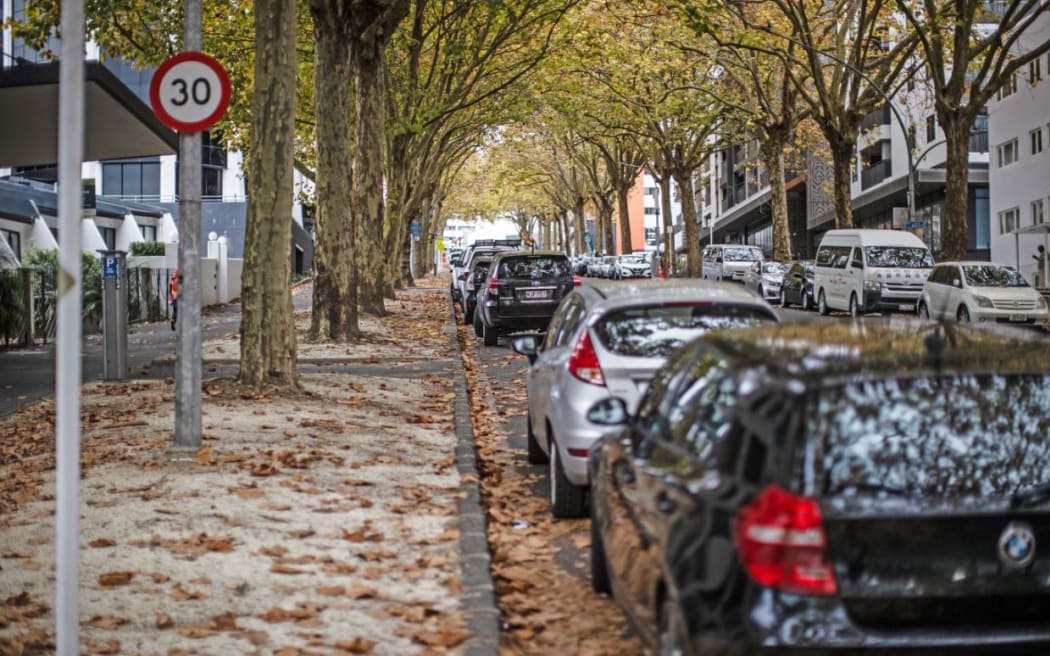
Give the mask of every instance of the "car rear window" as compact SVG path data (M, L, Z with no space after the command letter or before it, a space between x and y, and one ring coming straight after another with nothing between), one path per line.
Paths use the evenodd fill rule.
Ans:
M498 274L499 278L554 278L572 276L571 269L567 257L547 256L524 256L520 257L506 258L500 261Z
M756 248L726 248L724 255L725 261L761 261L763 258L761 249Z
M595 325L595 332L601 344L608 350L620 355L644 357L665 357L684 343L712 330L753 326L766 321L775 321L776 317L768 310L762 307L748 305L677 303L626 308L609 312Z
M905 498L948 500L965 498L1004 499L1050 481L1050 374L1017 375L986 374L851 382L836 388L820 390L808 431L822 444L818 467L823 471L824 493L831 496L881 491Z

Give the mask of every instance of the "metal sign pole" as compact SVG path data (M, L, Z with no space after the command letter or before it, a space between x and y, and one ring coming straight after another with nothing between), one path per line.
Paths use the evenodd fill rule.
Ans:
M179 271L182 277L178 300L175 408L175 448L196 448L201 445L202 435L201 402L201 277L200 273L201 179L201 132L182 132L180 136L179 171ZM184 37L183 50L198 52L201 48L201 0L184 0Z
M61 49L59 103L58 202L60 251L58 276L56 386L56 650L60 656L73 656L78 653L78 622L80 429L81 340L82 332L81 305L81 171L84 146L84 23L83 0L61 0Z

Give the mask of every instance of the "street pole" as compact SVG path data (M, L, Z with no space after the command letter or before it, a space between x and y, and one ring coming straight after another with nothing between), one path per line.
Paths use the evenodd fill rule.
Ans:
M201 395L202 366L201 361L201 277L200 254L201 208L201 134L182 132L180 136L179 169L179 273L184 278L179 287L176 354L175 449L198 449L202 442ZM201 51L201 0L184 0L184 51Z
M82 312L81 289L82 249L81 228L81 172L84 149L84 19L83 0L61 0L61 50L59 95L58 188L59 237L60 245L57 309L56 406L56 588L55 610L56 651L59 656L74 656L79 652L78 637L79 550L80 410Z

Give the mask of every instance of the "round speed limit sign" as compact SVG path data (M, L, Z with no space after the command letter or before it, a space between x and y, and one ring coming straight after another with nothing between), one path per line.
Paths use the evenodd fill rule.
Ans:
M155 113L162 122L178 132L197 132L205 130L219 121L225 114L229 104L231 89L229 79L223 67L215 58L200 52L186 51L172 56L159 67L153 76L150 87L150 102Z

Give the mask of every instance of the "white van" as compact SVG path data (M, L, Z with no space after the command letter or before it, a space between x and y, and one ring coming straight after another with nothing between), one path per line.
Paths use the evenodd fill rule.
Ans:
M913 312L934 262L927 245L911 232L879 229L841 229L828 231L824 236L817 251L814 269L814 292L819 312L824 316L831 310L848 311L852 317L872 311L892 311Z
M744 275L754 262L762 262L764 258L761 250L758 246L735 244L712 244L704 247L702 254L702 279L743 281Z

